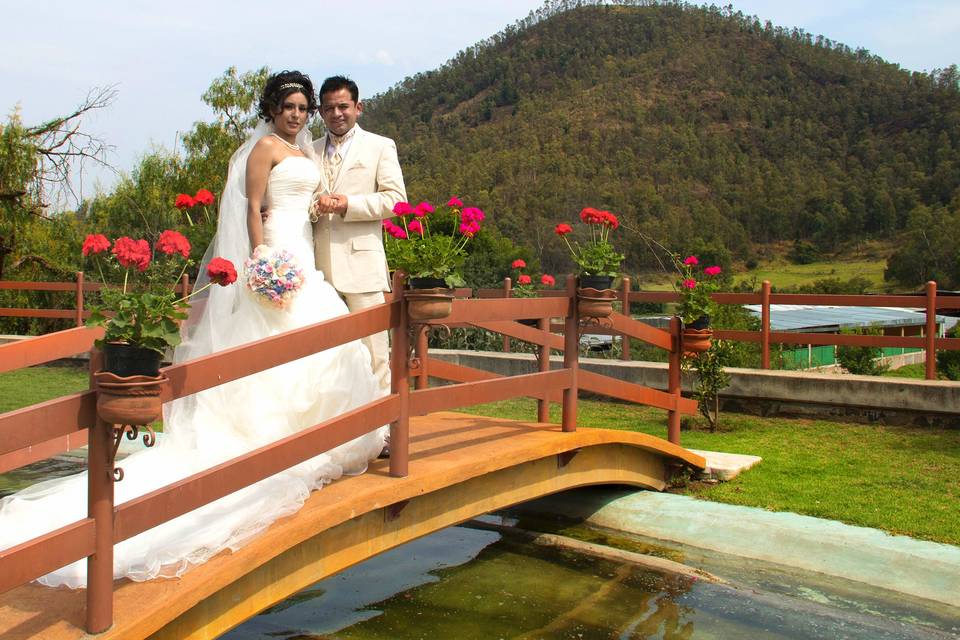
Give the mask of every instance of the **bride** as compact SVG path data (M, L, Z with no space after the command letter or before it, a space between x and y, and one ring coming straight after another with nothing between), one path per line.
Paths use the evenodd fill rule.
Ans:
M182 329L184 340L173 356L177 363L345 314L348 309L320 271L315 270L309 207L321 175L312 155L307 120L318 109L311 81L305 74L285 71L269 77L258 105L263 122L231 159L220 206L217 233L205 257L222 256L239 265L252 254L286 249L303 271L305 283L289 304L279 307L263 303L240 281L229 287L211 287L209 296L195 305ZM134 453L122 461L125 478L115 486L115 502L120 504L381 397L385 393L374 378L369 353L359 340L171 402L164 407L164 435L155 447ZM382 427L276 475L115 545L114 577L140 581L160 577L175 577L226 549L236 550L280 517L296 512L314 489L345 474L361 474L383 448L386 427ZM0 500L0 551L86 517L86 473L38 484ZM76 588L86 585L86 560L80 560L38 579L43 584ZM271 215L262 222L261 205L268 205ZM202 285L207 269L201 268L197 286Z

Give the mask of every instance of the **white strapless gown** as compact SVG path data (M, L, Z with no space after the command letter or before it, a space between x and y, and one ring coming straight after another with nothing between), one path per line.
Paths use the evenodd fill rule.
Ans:
M165 433L154 448L137 452L118 462L126 475L115 487L115 503L122 503L369 402L385 394L373 376L369 353L358 340L194 395L185 402L165 406ZM361 474L382 449L387 427L382 427L256 484L116 545L113 576L140 581L160 577L175 577L226 549L235 550L279 518L296 512L314 489L345 474ZM227 325L231 345L241 344L341 315L349 311L334 289L314 267L312 231L307 212L312 193L319 181L319 170L309 158L289 157L273 168L267 184L271 213L263 230L268 246L287 249L297 257L306 271L306 283L292 304L285 310L266 308L245 291ZM87 473L41 483L0 500L0 550L10 547L86 517ZM42 584L81 587L86 585L86 560L81 560L40 578Z

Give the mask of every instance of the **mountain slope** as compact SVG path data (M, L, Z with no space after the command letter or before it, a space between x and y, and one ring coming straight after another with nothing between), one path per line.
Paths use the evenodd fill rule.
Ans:
M956 67L934 75L906 72L869 54L799 32L784 30L740 14L679 4L584 6L568 1L549 3L533 17L462 53L438 70L413 77L368 102L364 125L397 140L411 198L444 199L455 192L489 211L502 233L539 250L546 270L562 270L570 266L550 231L556 222L573 221L581 206L591 205L619 212L625 224L620 239L628 255L628 271L654 262L641 232L677 250L747 258L756 242L807 239L827 250L861 237L893 237L905 227L910 212L920 205L960 208L960 101Z

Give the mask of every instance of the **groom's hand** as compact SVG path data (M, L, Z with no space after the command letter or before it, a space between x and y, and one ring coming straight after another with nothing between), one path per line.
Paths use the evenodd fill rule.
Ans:
M317 210L322 213L335 214L345 217L347 207L347 196L343 194L330 194L321 196L317 204Z
M260 211L261 219L262 223L266 223L266 222L270 215L270 212L267 206L262 206Z

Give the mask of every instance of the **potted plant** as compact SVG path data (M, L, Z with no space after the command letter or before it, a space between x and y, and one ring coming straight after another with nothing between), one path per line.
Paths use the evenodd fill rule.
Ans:
M453 288L464 286L463 264L467 254L466 245L480 230L485 214L477 207L465 207L459 198L453 196L439 212L428 202L424 201L414 206L407 202L400 202L393 208L394 218L383 221L384 242L388 265L406 274L407 285L412 291L406 295L410 318L417 321L442 318L449 314L452 308Z
M522 259L518 258L511 263L511 271L513 275L513 285L510 290L510 297L521 298L531 298L539 296L538 287L549 288L554 287L556 282L554 277L549 274L542 274L537 278L526 272L527 268L526 262ZM537 326L537 319L522 319L517 322L531 326Z
M581 315L592 317L606 317L612 313L612 303L617 294L612 290L613 279L618 276L624 255L615 250L610 240L610 233L619 227L619 221L616 215L608 211L587 207L580 212L580 220L589 227L590 239L582 243L576 240L571 242L567 236L573 232L573 228L564 222L555 226L555 233L564 240L579 271L578 280L578 307Z
M165 378L159 374L160 361L164 352L180 343L179 322L186 318L189 298L214 284L225 286L236 280L236 271L232 263L221 258L210 260L207 270L211 282L188 295L180 295L173 289L189 265L190 243L178 231L166 230L161 233L152 249L145 239L118 238L112 243L102 234L88 234L82 246L83 256L94 261L102 282L101 304L93 307L86 326L102 326L106 332L95 344L104 350L104 370L95 374L98 388L98 409L105 420L120 424L148 424L159 416L159 392ZM153 418L143 412L153 412Z
M710 295L719 289L717 277L721 272L721 267L717 266L702 267L697 256L691 255L682 260L675 254L673 260L678 272L678 277L673 286L679 295L680 301L677 312L683 324L683 346L685 353L693 354L705 351L710 348L713 331L709 327L710 317L714 309L714 303Z

